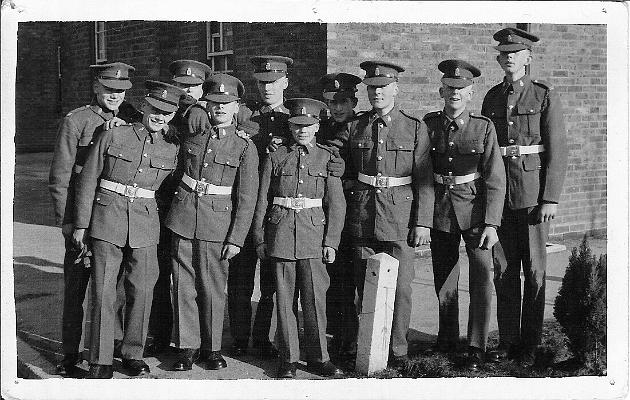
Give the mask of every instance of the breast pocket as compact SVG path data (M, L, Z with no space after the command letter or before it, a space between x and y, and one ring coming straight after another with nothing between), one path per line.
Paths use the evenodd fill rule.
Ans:
M540 138L541 105L536 103L526 103L522 104L517 104L517 113L521 121L521 125L524 129L521 133L534 139Z
M357 138L350 141L351 155L356 165L359 166L359 171L363 171L369 160L371 156L374 145L371 139L361 139Z
M310 179L313 183L314 188L314 192L317 197L323 197L324 193L325 185L325 181L327 174L327 172L325 168L321 166L310 166L308 170L308 174Z
M160 184L166 177L169 174L175 169L175 159L173 158L160 157L155 155L150 158L151 175L154 181L152 187L157 188Z
M107 149L107 155L104 167L105 173L108 176L115 177L121 180L126 180L130 172L133 158L133 149L120 145L111 144Z
M397 138L393 138L387 141L386 146L387 151L391 151L395 152L395 172L399 175L410 175L413 164L413 158L414 142L409 140L401 140Z
M181 149L181 156L184 162L184 166L189 174L192 174L192 169L199 165L199 161L198 160L203 150L201 145L195 143L185 142Z
M220 185L225 186L231 186L233 185L240 162L239 158L233 155L229 154L221 154L217 153L215 156L214 161L216 169L216 175L213 171L213 181L220 182Z
M484 145L483 140L479 139L472 139L470 140L461 140L457 145L457 152L462 155L476 155L483 154L484 150Z

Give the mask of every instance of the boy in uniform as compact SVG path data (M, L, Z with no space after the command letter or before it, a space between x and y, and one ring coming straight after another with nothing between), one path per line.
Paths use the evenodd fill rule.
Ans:
M505 175L493 123L487 118L467 111L466 107L473 97L473 79L481 75L477 68L462 60L445 60L438 65L438 69L444 74L439 92L444 101L444 111L430 112L423 119L432 143L431 153L435 183L435 202L431 240L432 259L435 287L439 302L439 329L436 347L438 351L454 351L459 337L458 301L459 257L459 246L462 236L465 242L469 263L469 284L470 302L468 320L468 349L465 363L469 370L477 371L484 360L491 312L492 290L492 259L491 248L498 240L496 230L500 223L505 191Z
M153 288L159 274L156 251L160 228L155 192L167 176L175 169L178 147L173 137L168 135L168 123L174 116L182 91L172 85L155 81L146 81L148 91L142 108L143 122L120 126L100 134L91 148L77 183L75 225L72 240L77 249L85 246L86 232L88 226L92 253L93 305L89 378L112 378L113 341L115 318L116 284L121 268L126 271L125 280L126 306L124 335L121 349L123 366L132 376L148 374L151 370L142 359L148 327Z
M299 290L303 313L308 366L314 372L325 376L340 375L341 371L330 361L326 344L326 307L325 298L329 280L324 263L334 262L343 224L345 205L340 178L328 175L327 166L334 153L325 146L316 143L315 135L319 128L319 115L326 105L319 101L305 98L296 98L285 101L285 105L290 111L289 124L293 138L291 142L281 146L267 157L264 162L254 222L254 238L259 259L268 259L275 271L278 325L277 334L280 353L279 378L294 378L296 371L296 364L300 359L297 323L297 317L293 309L295 291Z
M174 313L173 342L181 351L173 369L180 371L189 370L199 357L203 360L207 369L220 369L228 366L221 353L225 298L224 290L228 276L229 260L240 252L250 227L256 202L258 186L258 159L255 147L250 140L236 134L234 116L238 111L238 102L244 91L242 83L236 78L226 74L214 74L204 84L204 95L212 127L196 134L188 136L183 144L182 157L183 174L165 224L173 233L173 307Z
M493 249L495 272L494 282L497 294L497 313L500 341L498 351L492 354L494 359L519 358L524 366L534 365L536 351L541 342L545 301L546 245L550 222L555 217L567 167L567 142L561 102L553 86L543 80L533 80L527 75L526 66L532 62L532 45L539 40L536 36L517 28L505 28L495 33L493 38L500 43L494 48L500 52L496 59L505 74L503 82L490 89L483 100L482 114L492 120L495 126L507 177L506 196L501 226L498 231L499 242ZM521 264L525 281L522 295L520 275Z

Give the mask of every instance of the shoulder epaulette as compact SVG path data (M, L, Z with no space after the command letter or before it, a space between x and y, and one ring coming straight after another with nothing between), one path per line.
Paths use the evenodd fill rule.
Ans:
M442 112L443 111L433 111L428 113L421 119L426 120L434 118L441 116Z
M535 79L531 81L533 83L540 86L545 88L549 90L553 90L554 88L554 86L550 83L546 81L537 79Z
M489 118L480 114L475 113L471 112L469 112L469 116L472 118L475 118L484 120L490 122L488 121L492 121Z
M334 150L329 146L325 144L320 143L316 143L316 147L317 146L325 150L334 155Z
M418 121L416 122L421 122L422 120L422 118L418 116L414 115L410 112L408 111L400 110L401 114L409 118Z
M70 111L65 115L67 116L71 116L71 115L80 111L85 110L90 108L90 104L88 104L74 109Z
M235 131L236 136L247 142L251 141L250 135L245 131L237 128Z

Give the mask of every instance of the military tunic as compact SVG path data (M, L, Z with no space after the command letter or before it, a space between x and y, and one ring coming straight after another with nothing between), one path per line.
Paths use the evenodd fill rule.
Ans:
M338 248L345 212L345 203L340 179L327 174L327 164L333 156L328 148L312 142L306 146L301 146L296 143L282 146L265 160L254 221L254 238L256 245L265 244L275 270L278 309L278 332L280 356L283 361L294 362L299 361L299 346L296 316L292 308L297 283L302 304L309 362L324 362L329 360L326 344L326 327L325 296L329 283L329 278L322 260L322 250L324 246ZM273 204L274 197L322 199L323 206L296 210Z
M424 119L432 144L431 155L434 173L446 176L462 176L478 173L479 178L466 183L456 184L435 183L435 201L431 247L435 288L439 303L439 322L438 343L443 346L455 346L459 338L458 304L459 252L460 238L464 238L469 261L470 277L469 287L470 299L468 322L468 344L485 351L488 333L492 295L492 255L489 249L483 250L478 247L481 234L485 226L499 226L505 193L505 173L493 124L488 118L465 111L453 120L440 111L427 114Z
M254 345L263 345L269 342L269 334L274 305L275 279L273 267L268 260L260 260L260 289L261 293L252 328L251 321L252 314L251 299L253 294L257 257L251 233L247 237L241 252L231 260L228 281L228 303L231 335L236 343L245 349L249 343L250 329ZM237 127L247 133L255 144L259 159L259 171L262 167L263 161L267 156L267 148L273 136L289 137L288 122L288 109L282 105L272 108L268 106L258 105L245 106L241 105L237 118Z
M502 223L498 231L500 241L493 249L495 268L495 285L497 292L497 310L501 344L505 345L521 343L528 346L540 344L544 311L545 295L546 247L549 223L536 223L538 208L542 203L557 203L561 193L567 165L566 132L560 100L553 88L547 82L532 80L527 75L511 84L507 80L491 89L484 98L482 114L490 118L495 125L500 147L515 146L544 145L544 151L540 153L503 156L507 179L507 191ZM521 303L520 278L521 262L525 279L525 287L522 298L523 302L521 315Z
M74 196L77 177L83 166L90 146L103 129L103 124L115 116L131 123L139 118L139 113L128 102L123 102L118 110L114 112L101 108L95 100L90 104L68 112L62 121L57 134L54 153L49 176L49 188L55 209L56 223L62 225L73 223L74 211ZM83 304L89 279L90 270L86 268L83 262L75 262L78 254L69 238L65 238L64 271L64 297L62 331L63 352L67 354L78 353L82 330ZM122 339L122 313L116 320L116 339ZM124 297L121 289L117 309L124 308Z
M193 179L218 186L232 187L232 194L205 194L200 196L183 182L178 187L165 225L174 233L173 246L173 302L174 314L173 341L178 348L200 348L212 351L220 351L224 311L224 291L228 273L228 260L221 260L221 250L226 243L242 247L250 227L254 211L258 186L258 160L255 149L250 140L237 136L234 124L226 127L213 127L200 134L189 136L182 146L183 172Z
M89 228L93 255L93 272L94 302L92 317L91 363L111 365L113 354L113 327L116 278L122 266L127 272L125 283L127 306L122 352L124 358L141 360L148 327L153 287L159 274L156 251L159 235L159 220L157 204L154 198L131 197L100 187L99 182L105 180L142 189L155 191L175 168L178 146L166 139L164 132L149 133L140 122L132 125L113 128L99 136L90 151L77 183L76 198L75 228L81 229Z
M414 276L414 249L408 246L406 242L410 228L419 226L432 227L434 205L433 172L430 156L430 141L422 122L395 106L388 114L381 117L373 111L364 114L350 124L348 138L340 138L340 143L347 142L341 153L346 163L346 178L355 180L360 172L368 176L411 177L411 184L379 188L357 181L350 191L348 202L347 229L353 238L355 272L358 293L362 297L365 270L368 257L379 252L386 252L399 260L399 266L392 333L392 350L395 356L407 355L407 331L409 327L411 308L411 282Z

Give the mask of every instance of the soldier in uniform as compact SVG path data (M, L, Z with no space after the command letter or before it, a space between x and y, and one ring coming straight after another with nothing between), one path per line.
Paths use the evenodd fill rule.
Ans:
M444 101L444 111L430 112L423 119L432 143L431 154L435 184L435 202L431 240L431 249L435 288L439 303L439 329L436 347L438 351L453 351L459 338L459 323L458 312L459 246L462 236L465 242L469 263L469 284L470 302L468 320L468 349L465 363L469 370L477 371L484 361L490 320L492 296L492 258L491 249L498 239L496 230L500 223L505 191L505 173L493 124L488 118L467 111L466 106L473 98L473 79L482 74L477 68L462 60L445 60L437 66L443 74L440 96Z
M123 62L89 66L95 75L92 85L94 97L90 104L70 111L62 121L58 131L49 178L49 188L54 204L57 224L62 226L62 231L65 241L64 270L64 297L62 335L64 358L57 367L57 373L61 375L72 374L75 366L81 359L79 348L82 333L83 303L90 275L89 264L85 266L86 252L72 246L71 237L74 227L74 196L77 177L84 165L88 150L99 133L112 127L141 119L141 114L130 104L124 100L126 92L132 85L129 79L129 72L136 70ZM120 311L116 323L116 347L119 351L122 337L122 315ZM124 306L124 296L120 296L118 310Z
M260 261L260 297L252 329L250 328L252 315L251 300L253 292L257 257L251 234L249 234L240 253L232 260L228 280L228 304L231 334L234 340L232 350L235 355L243 355L247 350L251 331L253 346L261 357L268 358L277 356L277 351L269 340L269 333L274 304L275 280L273 267L269 261ZM288 137L288 110L283 105L284 91L288 86L287 67L293 64L293 60L287 57L270 55L253 57L251 61L255 68L253 75L256 80L261 101L260 105L250 105L251 109L247 107L241 107L237 117L239 127L250 135L261 161L267 156L268 148L274 137Z
M484 99L482 113L494 122L507 176L507 186L501 226L498 231L499 243L493 249L495 272L494 282L497 294L497 313L500 341L499 348L493 355L495 359L518 358L526 367L534 364L537 347L541 342L545 297L546 244L550 221L555 217L567 166L566 132L560 99L550 84L540 80L532 80L526 72L526 66L532 62L532 44L540 39L525 31L514 28L505 28L495 33L493 38L499 42L497 61L505 73L503 82L490 89ZM521 264L525 281L522 296L520 275Z
M347 164L346 178L355 180L349 194L348 204L347 229L352 237L354 251L355 279L361 303L367 258L377 253L384 252L398 259L399 265L392 331L390 364L396 368L403 366L407 360L407 334L412 306L411 283L414 276L414 247L428 243L433 220L433 176L430 155L430 139L422 127L422 121L399 108L395 101L398 91L398 74L405 69L392 63L379 61L366 61L359 65L367 72L363 81L367 86L368 97L373 109L350 123L348 138L342 154Z
M293 308L295 290L299 290L303 313L308 367L316 373L326 376L338 375L342 373L329 359L326 343L326 291L329 285L329 279L324 263L333 263L343 224L345 205L340 179L327 173L327 164L334 155L329 148L316 143L315 135L319 127L319 115L325 104L316 100L304 98L286 100L285 105L290 111L289 123L293 139L273 152L264 161L254 223L254 237L258 258L271 261L275 271L278 321L277 337L280 351L279 378L294 378L296 371L296 363L300 360L297 321Z
M346 359L351 358L356 352L356 336L358 328L358 319L354 302L356 287L354 281L354 268L352 260L352 249L348 232L344 230L341 235L341 239L335 262L326 266L330 279L330 286L326 295L327 325L328 331L332 336L329 348L330 355L334 358ZM340 136L347 136L348 125L356 116L354 109L359 101L356 97L357 86L362 81L358 76L342 72L327 74L320 78L320 84L323 89L323 96L328 106L331 117L321 122L320 130L317 134L317 141L325 144L329 143L341 147L334 140ZM347 198L349 192L343 192Z
M174 174L169 176L160 189L158 199L161 225L160 238L157 249L160 274L154 289L154 294L149 329L153 339L152 343L147 346L147 354L159 354L167 350L170 346L171 330L173 321L171 299L171 232L163 224L170 208L174 192L179 182L179 177ZM203 93L203 83L211 73L210 67L203 63L192 60L175 60L169 66L169 70L172 76L172 84L184 90L186 95L180 99L179 107L171 123L175 128L179 137L182 142L190 132L201 131L209 121L207 112L205 110L205 101L198 101ZM189 118L191 111L196 116L192 119ZM194 113L193 109L200 112Z
M75 228L72 239L76 247L84 245L88 226L92 252L93 304L89 378L112 378L112 368L114 324L114 304L116 297L116 279L121 269L127 270L124 283L127 301L122 352L122 366L133 376L148 374L151 370L142 359L148 326L153 288L159 274L156 249L160 230L155 191L175 168L178 148L175 137L168 135L168 123L173 117L183 91L171 85L155 81L145 81L148 92L142 107L143 118L141 123L117 127L100 135L90 150L76 188Z
M225 297L224 291L228 275L229 260L240 252L250 227L254 211L258 186L258 159L255 147L251 141L236 134L236 128L233 122L239 106L238 102L244 91L243 85L238 79L226 74L214 74L204 84L204 98L207 102L212 128L187 137L183 145L183 176L175 194L165 225L173 232L172 264L173 272L173 299L174 321L172 342L181 350L173 369L181 371L189 370L198 358L204 360L206 369L220 369L228 366L221 353Z

